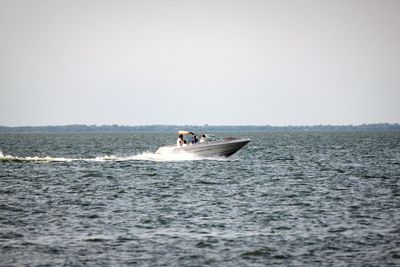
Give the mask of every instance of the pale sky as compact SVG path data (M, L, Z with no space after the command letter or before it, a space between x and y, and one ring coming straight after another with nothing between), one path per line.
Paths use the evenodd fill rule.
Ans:
M378 0L335 0L219 1L163 0L157 1L47 0L0 0L0 125L13 126L34 125L94 124L145 125L151 124L210 125L278 125L353 124L385 122L400 123L400 1Z

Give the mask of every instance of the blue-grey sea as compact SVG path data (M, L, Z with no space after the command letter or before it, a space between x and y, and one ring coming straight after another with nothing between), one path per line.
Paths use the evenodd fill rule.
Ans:
M202 158L185 155L172 155L160 156L153 153L160 146L175 142L177 136L172 133L120 134L0 134L0 266L400 266L400 132L331 132L327 133L305 132L301 133L223 133L222 135L249 137L252 141L231 158Z

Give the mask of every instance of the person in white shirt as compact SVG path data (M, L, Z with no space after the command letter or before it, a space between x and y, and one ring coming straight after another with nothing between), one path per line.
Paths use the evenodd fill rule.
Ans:
M206 137L204 133L201 137L199 142L202 143L206 141Z
M180 135L179 136L177 140L177 146L180 147L182 146L184 142L183 141L183 135L182 134Z

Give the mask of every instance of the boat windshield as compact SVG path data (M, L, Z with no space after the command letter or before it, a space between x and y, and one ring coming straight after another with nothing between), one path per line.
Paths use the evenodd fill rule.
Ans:
M189 136L186 136L185 140L190 143L192 143L194 139L192 135L187 135Z
M184 140L189 143L192 143L194 139L194 135L196 135L196 134L190 131L182 130L178 131L178 134L182 134L184 136ZM208 141L218 141L223 140L225 139L218 136L211 134L205 134L207 142ZM197 134L198 141L201 136L202 135L198 135Z
M224 139L220 137L212 134L205 134L208 141L216 141Z

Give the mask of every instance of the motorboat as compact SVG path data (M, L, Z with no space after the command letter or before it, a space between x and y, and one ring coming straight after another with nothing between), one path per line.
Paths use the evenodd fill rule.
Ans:
M154 153L158 154L179 153L181 152L192 153L199 156L210 157L219 156L228 157L234 154L244 146L251 141L249 138L242 138L230 137L220 138L216 136L209 134L203 135L202 139L196 142L196 136L193 132L185 131L179 131L178 134L180 135L182 134L186 143L181 146L179 145L170 145L161 147Z

